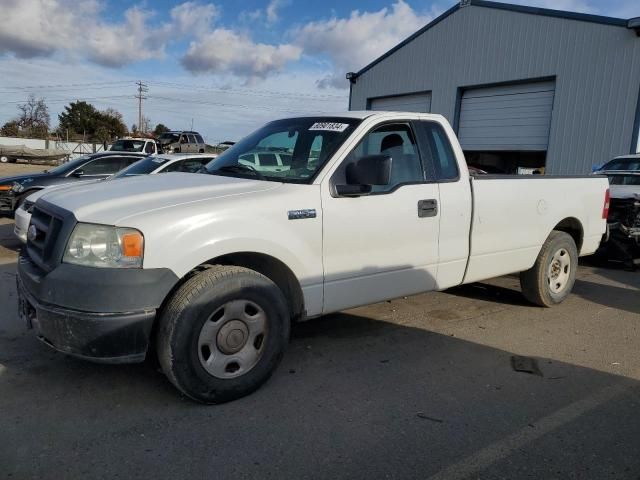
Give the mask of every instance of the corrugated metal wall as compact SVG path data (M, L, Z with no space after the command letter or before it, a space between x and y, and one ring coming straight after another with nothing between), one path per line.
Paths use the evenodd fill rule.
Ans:
M361 75L352 87L351 109L365 109L369 98L421 91L432 91L431 112L443 114L453 125L461 88L532 79L555 78L556 87L547 161L547 172L555 174L589 173L592 166L621 154L628 154L631 148L636 110L640 88L640 40L633 31L622 27L515 12L471 5L463 7Z

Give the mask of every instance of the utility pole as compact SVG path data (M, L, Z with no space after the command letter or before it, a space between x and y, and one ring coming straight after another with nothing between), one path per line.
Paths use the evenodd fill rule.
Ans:
M144 133L143 119L142 108L142 101L147 98L144 93L148 92L148 85L141 81L135 82L138 87L138 94L134 97L138 99L138 130L142 133Z

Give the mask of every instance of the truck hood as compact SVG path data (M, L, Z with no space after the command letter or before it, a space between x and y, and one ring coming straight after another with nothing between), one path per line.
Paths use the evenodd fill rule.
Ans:
M42 194L41 200L55 205L73 213L78 221L116 225L121 225L124 219L152 211L190 203L231 196L244 195L276 188L283 184L280 183L204 174L182 173L166 173L157 175L148 175L119 179L111 181L80 185L76 185Z
M40 198L44 195L49 193L63 189L81 185L91 184L104 181L104 179L99 180L89 180L64 183L50 186L38 190L34 193L28 196L27 199L30 202L34 203Z

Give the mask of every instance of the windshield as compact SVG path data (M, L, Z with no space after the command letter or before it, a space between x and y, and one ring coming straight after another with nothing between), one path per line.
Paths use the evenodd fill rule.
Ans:
M282 120L271 122L231 147L206 166L207 173L290 183L309 183L326 162L361 122L361 120L348 118L307 117Z
M179 141L179 134L173 133L164 133L160 135L159 140L160 142L164 144L171 143L175 143Z
M164 164L170 161L170 159L162 157L154 157L145 158L120 171L111 178L122 178L131 176L144 175L149 174Z
M86 155L76 159L62 164L48 171L48 173L56 175L61 174L65 174L71 171L80 166L90 159L92 157Z
M115 151L138 152L142 152L146 142L143 140L118 140L112 144L110 150Z

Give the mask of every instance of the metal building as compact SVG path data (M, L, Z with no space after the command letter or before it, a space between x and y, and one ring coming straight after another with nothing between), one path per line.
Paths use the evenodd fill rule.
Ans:
M516 173L546 168L546 174L589 174L593 165L602 163L615 156L637 151L640 126L640 19L627 20L499 3L482 0L463 0L406 40L358 72L346 75L351 82L350 109L418 111L442 114L449 120L458 134L469 163L493 172Z

